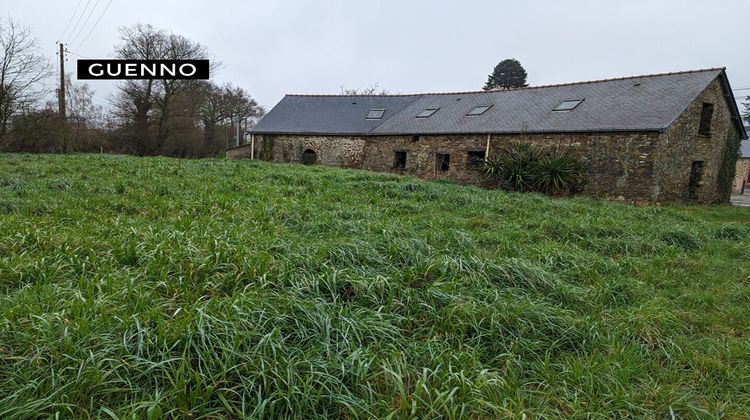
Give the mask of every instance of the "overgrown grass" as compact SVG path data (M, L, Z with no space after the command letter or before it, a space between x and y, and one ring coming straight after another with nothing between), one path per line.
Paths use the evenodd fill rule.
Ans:
M672 206L639 208L584 199L558 200L357 171L224 160L183 161L158 158L0 155L0 418L61 417L336 417L490 418L503 416L684 417L744 417L750 410L750 213L745 208Z

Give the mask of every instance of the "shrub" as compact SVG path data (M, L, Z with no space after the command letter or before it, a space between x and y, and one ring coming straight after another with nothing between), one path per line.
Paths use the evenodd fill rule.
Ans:
M717 202L724 203L729 202L735 172L735 168L737 160L740 155L740 149L741 139L738 132L734 130L730 130L724 140L724 147L721 164L720 164L717 182L717 189L720 195Z
M539 150L532 147L530 145L514 143L507 147L498 158L488 160L485 167L485 173L495 178L499 181L500 187L508 190L524 192L535 190L534 178L536 174L536 167L540 159L543 155Z
M488 158L484 164L484 174L501 188L512 191L527 192L539 192L551 195L563 195L572 194L579 191L582 184L585 168L582 162L566 152L556 152L545 153L539 149L527 144L514 143L505 149L496 157Z
M584 166L582 162L570 155L567 151L563 152L555 152L545 155L543 155L535 167L534 185L538 191L549 195L572 194L579 191L583 180Z

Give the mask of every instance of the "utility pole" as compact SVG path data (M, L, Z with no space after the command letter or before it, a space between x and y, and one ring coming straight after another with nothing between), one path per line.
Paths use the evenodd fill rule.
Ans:
M236 146L240 146L240 135L241 121L239 117L238 116L236 131Z
M59 115L64 122L66 119L65 84L65 75L64 64L65 60L64 53L64 44L60 42L59 46L60 66L60 77L59 100Z
M242 140L243 144L246 144L248 128L247 121L248 123L248 119L246 116L243 120L244 125L242 129Z
M58 90L59 102L59 113L62 124L60 135L62 142L62 147L63 153L67 153L68 149L67 134L65 129L66 113L65 88L65 75L64 64L65 60L64 51L64 45L61 41L59 45L60 65L60 86Z

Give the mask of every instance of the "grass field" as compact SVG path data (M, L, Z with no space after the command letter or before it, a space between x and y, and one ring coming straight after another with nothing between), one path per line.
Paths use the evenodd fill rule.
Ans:
M750 410L750 208L686 206L638 207L582 199L558 200L350 170L218 160L184 161L162 158L0 155L0 418L60 417L304 417L489 418L501 416L684 417L744 417Z

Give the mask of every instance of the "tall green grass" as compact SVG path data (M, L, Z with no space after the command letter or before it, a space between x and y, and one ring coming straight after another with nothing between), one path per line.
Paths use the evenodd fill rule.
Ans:
M750 212L742 208L685 206L637 207L581 199L559 200L532 194L515 194L357 171L224 160L184 161L160 158L1 155L0 160L0 418L59 417L184 417L485 418L508 417L744 417L750 410Z

